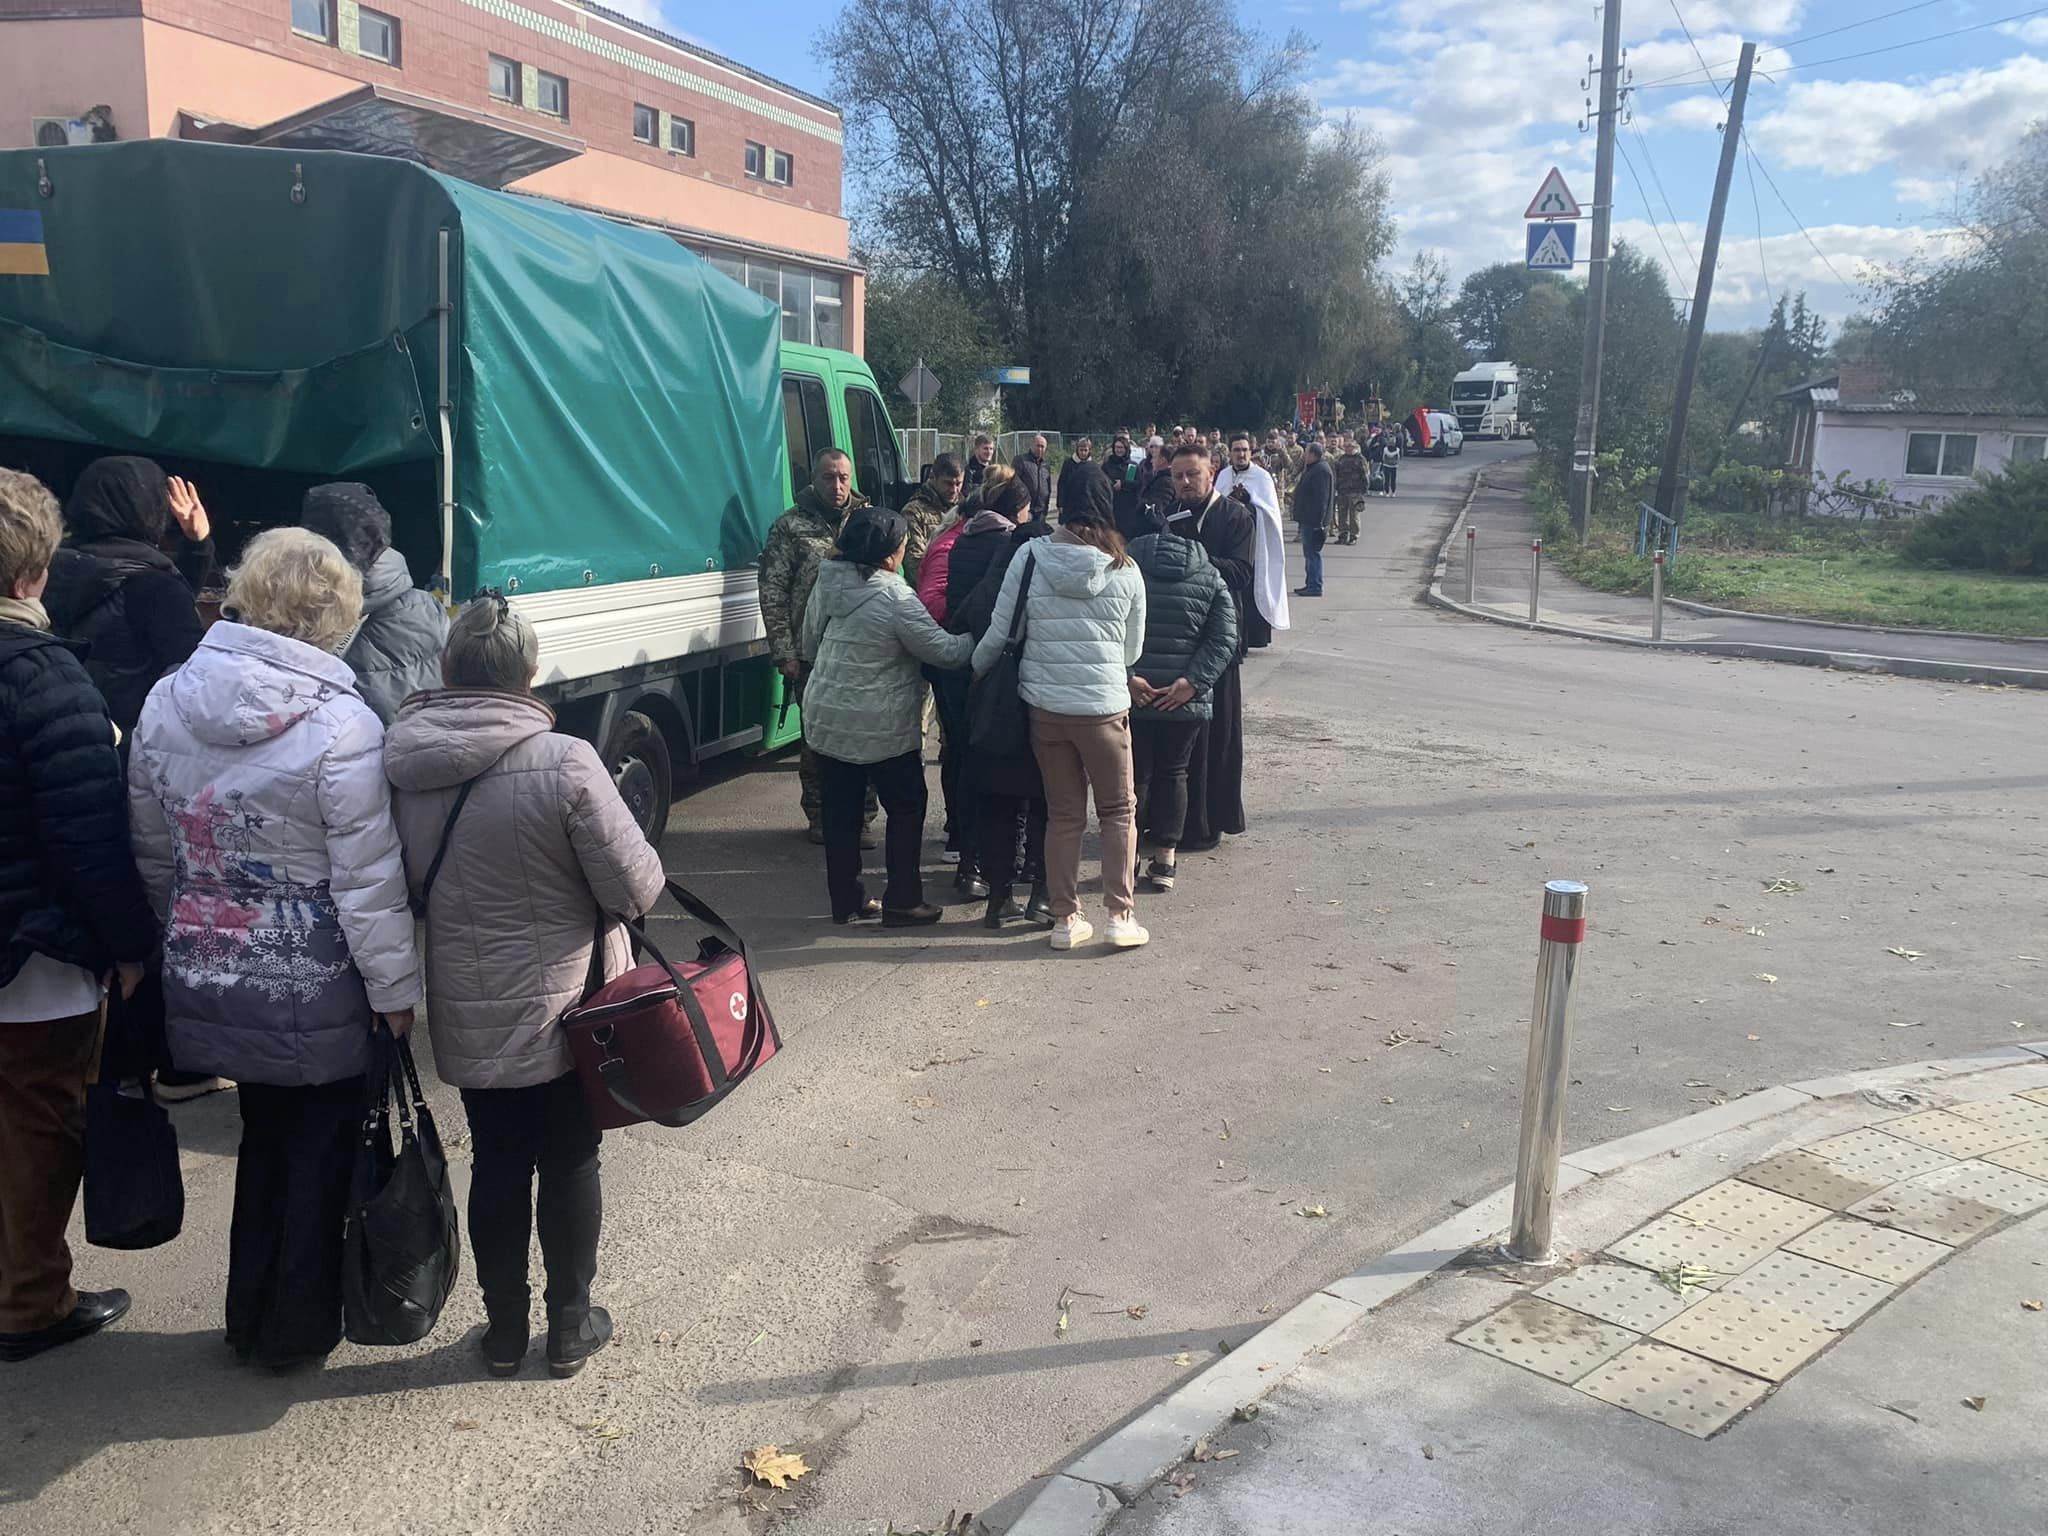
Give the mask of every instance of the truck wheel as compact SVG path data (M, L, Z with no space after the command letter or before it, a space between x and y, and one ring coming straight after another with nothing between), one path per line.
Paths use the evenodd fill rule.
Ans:
M621 796L645 835L657 845L666 828L673 797L672 759L665 737L650 716L630 711L621 720L603 757Z

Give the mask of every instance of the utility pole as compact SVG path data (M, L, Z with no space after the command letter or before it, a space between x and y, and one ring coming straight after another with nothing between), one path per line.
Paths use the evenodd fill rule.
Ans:
M1621 0L1605 0L1598 114L1596 124L1596 174L1592 212L1592 248L1589 265L1581 381L1571 479L1571 514L1574 531L1584 540L1592 512L1609 249L1620 76Z
M1675 394L1672 424L1654 500L1657 513L1670 520L1676 498L1690 399L1693 389L1713 283L1736 152L1741 143L1744 110L1756 45L1744 42L1729 100L1713 197L1700 257L1696 290Z

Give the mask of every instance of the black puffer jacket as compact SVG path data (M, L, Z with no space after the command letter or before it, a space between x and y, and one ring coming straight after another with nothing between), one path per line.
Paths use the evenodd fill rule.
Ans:
M161 468L148 458L117 456L94 461L82 472L65 507L67 541L53 560L43 601L56 633L86 645L85 668L125 741L132 734L151 686L191 657L205 631L196 608L195 588L211 563L211 542L185 545L176 562L157 547L168 522L167 478Z
M0 987L13 981L32 952L99 973L118 961L141 962L157 945L157 928L130 850L126 784L107 710L71 646L48 632L17 622L0 622Z
M953 633L971 633L978 639L986 633L1011 560L1026 543L1053 532L1050 524L1036 519L1017 526L986 522L978 532L973 521L955 542L948 580L947 628Z
M1184 677L1196 691L1192 700L1177 710L1133 708L1132 719L1207 720L1212 714L1211 689L1237 655L1236 611L1227 588L1201 543L1177 535L1155 533L1141 536L1128 547L1146 583L1146 621L1144 649L1132 673L1161 689Z

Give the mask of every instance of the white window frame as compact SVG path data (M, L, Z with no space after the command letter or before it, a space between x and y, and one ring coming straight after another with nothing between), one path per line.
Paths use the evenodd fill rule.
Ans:
M670 154L695 158L696 152L694 120L681 117L671 117L669 124L668 141L665 147ZM679 129L684 141L680 146L676 141Z
M660 113L658 109L644 103L634 102L633 109L632 138L637 142L652 147L657 146L660 136ZM647 126L645 135L640 131L643 120Z
M766 180L775 185L787 187L793 185L794 169L793 155L787 152L771 149L768 152L768 160Z
M570 99L569 82L566 77L547 71L536 70L536 110L565 121L569 118ZM560 88L560 111L547 106L542 99L543 86L550 81L555 82Z
M521 97L522 67L518 61L507 56L492 53L487 55L487 90L492 100L519 105ZM510 81L508 90L502 93L498 91L496 77L500 65L510 70Z
M768 149L766 145L752 141L746 141L743 158L744 174L751 179L765 180L766 176Z
M2020 433L2013 436L2010 463L2039 463L2048 457L2048 435ZM2032 444L2031 454L2023 454L2022 444Z
M1914 431L1908 433L1906 449L1907 477L1918 479L1940 478L1945 479L1967 478L1975 471L1981 439L1978 433L1954 433L1942 431ZM1938 438L1937 467L1933 472L1917 471L1910 469L1913 439L1929 437ZM1950 443L1966 438L1971 443L1970 468L1958 470L1950 468Z
M403 52L401 23L399 17L366 7L358 7L358 22L357 51L359 56L397 68L401 67ZM364 22L380 23L385 27L389 45L388 53L371 52L364 42Z
M337 7L333 0L312 0L319 8L322 19L322 30L317 32L306 30L299 25L297 17L298 0L292 0L291 11L291 30L294 35L326 44L334 45Z

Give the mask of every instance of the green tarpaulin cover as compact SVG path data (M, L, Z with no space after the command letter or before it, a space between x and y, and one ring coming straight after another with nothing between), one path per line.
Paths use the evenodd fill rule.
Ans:
M401 161L367 156L159 140L0 153L0 211L38 212L49 273L0 276L0 433L341 479L437 454L439 232L450 231L457 593L516 580L521 593L603 583L722 570L750 564L782 502L784 445L779 390L779 310L662 235L527 197L485 190Z

